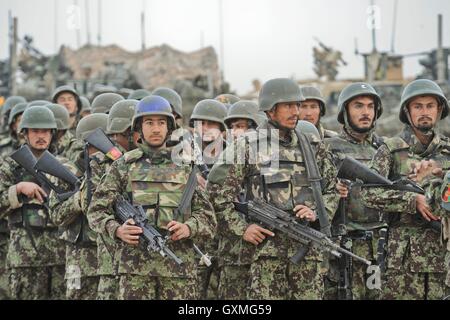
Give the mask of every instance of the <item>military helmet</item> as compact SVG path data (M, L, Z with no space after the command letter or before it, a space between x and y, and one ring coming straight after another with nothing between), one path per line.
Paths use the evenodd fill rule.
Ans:
M361 82L356 82L358 83L353 83L346 86L341 92L338 99L338 109L339 107L338 116L338 122L345 125L344 113L346 106L350 100L358 96L370 96L374 98L375 105L376 119L377 119L381 116L383 111L381 99L376 91L370 84Z
M81 110L82 106L82 102L78 93L74 88L68 85L62 85L64 86L57 87L54 91L52 95L52 101L53 103L57 103L57 100L60 94L65 93L69 93L73 94L76 100L77 106L77 108L78 114Z
M91 112L91 105L89 101L86 97L82 96L80 96L80 100L81 100L82 107L80 111L80 113L83 112Z
M149 91L144 89L139 89L135 90L128 95L127 99L130 99L141 100L146 97L153 94Z
M24 129L57 129L56 121L54 116L50 109L44 106L32 106L26 108L23 114L19 127L19 131L22 131Z
M296 129L299 129L299 131L307 135L312 135L318 138L319 139L321 139L318 129L317 130L316 126L309 122L304 120L299 120L297 123Z
M106 133L109 134L122 133L126 131L127 129L131 127L133 117L135 112L135 108L139 101L131 99L127 99L125 100L116 102L112 107L109 113L108 117Z
M90 134L98 128L100 128L104 131L106 131L107 122L108 118L108 115L101 113L95 113L86 116L79 121L76 130L76 138L83 140Z
M183 117L182 110L182 101L181 97L177 92L172 89L165 87L159 87L152 92L152 95L155 95L160 96L164 98L169 102L172 107L174 112L181 118Z
M302 88L301 86L301 91L304 98L304 100L315 100L319 101L320 111L320 116L324 116L326 113L326 103L320 91L320 90L315 87L311 86L303 86Z
M168 130L174 130L176 126L175 123L175 118L172 113L172 109L170 103L165 98L155 95L151 95L146 97L139 101L135 108L135 112L132 121L132 131L137 131L137 120L145 116L160 115L167 116L168 120Z
M426 79L419 79L409 83L404 89L401 97L399 118L402 123L408 124L409 122L405 113L407 105L412 98L419 96L429 95L437 98L439 105L443 106L441 116L441 120L448 116L449 109L449 105L447 100L440 86L433 81Z
M258 124L257 115L256 115L258 111L258 107L257 103L251 101L245 100L240 100L232 105L228 111L227 115L224 119L224 123L230 128L231 124L233 120L242 119L246 119L252 121L256 127Z
M34 100L30 102L29 101L27 107L36 106L45 106L51 103L50 101L44 100Z
M292 102L300 102L304 100L304 99L299 86L293 80L286 78L275 78L277 79L272 79L264 83L259 93L259 111L270 111L277 103Z
M224 93L225 94L221 94L215 97L214 99L222 103L229 109L232 105L241 100L240 98L232 94Z
M190 126L194 128L194 120L205 120L212 121L220 123L222 127L222 131L227 130L225 125L224 120L227 115L227 110L226 106L222 103L216 100L212 99L204 99L197 103L192 112L190 119Z
M116 93L103 93L99 95L98 95L93 101L91 105L91 112L94 113L103 113L107 114L110 110L111 108L116 102L125 100L122 96Z
M8 114L13 108L16 104L26 102L26 100L24 97L20 96L9 96L5 101L1 109L1 115L3 116L7 116Z
M57 124L57 130L65 130L70 129L70 115L68 111L64 106L57 104L49 104L45 106L50 109L52 112L55 118L55 120Z
M28 103L26 102L19 102L21 103L17 103L11 110L9 114L8 124L9 126L14 122L16 117L24 112L27 107Z

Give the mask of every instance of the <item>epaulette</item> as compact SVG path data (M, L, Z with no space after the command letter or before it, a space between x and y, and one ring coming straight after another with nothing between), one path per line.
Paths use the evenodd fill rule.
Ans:
M144 155L143 151L141 149L137 148L137 149L132 150L124 154L123 157L125 162L128 163L134 162L139 159Z

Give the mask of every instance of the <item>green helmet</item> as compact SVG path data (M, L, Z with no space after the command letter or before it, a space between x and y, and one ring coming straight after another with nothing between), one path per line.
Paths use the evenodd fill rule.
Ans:
M50 101L44 100L35 100L30 102L29 102L27 106L27 107L36 106L45 106L51 103Z
M345 109L346 111L346 106L350 100L358 96L370 96L374 98L375 104L376 120L382 115L383 111L381 99L376 91L370 84L361 82L357 82L346 86L341 92L338 99L338 109L339 107L338 116L338 122L345 125L344 114Z
M320 111L320 116L324 116L326 112L326 103L320 91L320 90L315 87L311 86L303 86L305 87L301 87L301 91L304 98L304 100L315 100L319 101Z
M212 121L220 123L222 127L222 131L227 130L225 125L224 120L227 115L227 110L226 106L222 103L216 100L212 99L205 99L197 103L193 110L192 114L190 118L190 126L194 128L194 120L205 120Z
M137 131L137 120L145 116L158 115L167 116L168 120L168 127L169 131L174 130L176 126L175 123L175 118L172 113L172 109L169 102L165 98L155 95L151 95L144 98L137 104L135 108L135 112L132 121L132 131Z
M26 102L26 99L21 96L9 96L5 101L1 109L1 115L4 116L8 116L8 114L13 108L16 104Z
M100 128L104 131L106 131L107 122L108 118L108 115L101 113L97 113L88 115L80 120L76 128L76 138L83 140L91 133L98 128Z
M172 89L165 87L159 87L152 92L152 95L155 95L160 96L166 99L171 104L173 111L174 112L181 118L183 117L182 110L182 101L181 97L177 92Z
M411 99L418 96L422 96L427 95L434 96L437 98L439 105L443 106L441 116L441 120L448 116L449 109L449 105L447 100L442 90L439 85L432 81L427 79L419 79L409 83L404 89L401 97L399 118L402 123L409 124L406 113L408 104Z
M257 103L250 101L244 100L240 100L232 105L228 111L227 115L224 120L224 124L225 123L229 129L232 122L237 119L246 119L252 121L255 127L258 125L257 115L258 107Z
M103 113L107 114L110 110L111 108L116 102L125 100L122 96L116 93L103 93L99 95L93 100L91 107L91 112L94 113Z
M57 124L57 130L65 130L70 129L70 116L68 111L64 106L57 104L49 104L45 107L49 108L52 112L55 118L55 120Z
M135 111L135 106L140 102L137 100L127 99L125 100L116 102L112 107L109 113L108 117L106 133L107 134L123 133L129 128L131 127L132 121Z
M141 100L146 97L153 94L149 91L144 89L139 89L135 90L128 95L127 99L130 99Z
M28 103L26 102L20 102L22 103L17 103L12 109L9 114L8 124L9 126L14 122L16 117L23 113L27 107Z
M82 96L80 96L81 104L82 102L82 107L80 111L80 113L83 112L91 112L91 105L89 101L86 97Z
M286 78L275 78L277 79L272 79L264 83L259 93L259 109L262 111L270 111L277 103L290 102L300 102L304 100L303 96L299 87L293 80Z
M226 94L221 94L215 97L214 99L224 104L228 109L234 104L239 101L240 101L240 98L232 94L230 94L224 93Z
M23 114L19 127L19 131L22 131L24 129L57 129L57 125L53 114L50 109L44 106L32 106L26 108Z
M301 132L306 134L307 135L312 135L316 137L320 140L321 138L318 130L315 125L307 121L302 120L298 120L296 128Z
M52 95L52 101L53 103L57 103L57 100L60 94L65 93L69 93L73 94L76 100L77 106L77 112L78 114L81 110L82 106L82 102L78 93L74 88L68 85L62 85L64 86L57 87L54 91Z

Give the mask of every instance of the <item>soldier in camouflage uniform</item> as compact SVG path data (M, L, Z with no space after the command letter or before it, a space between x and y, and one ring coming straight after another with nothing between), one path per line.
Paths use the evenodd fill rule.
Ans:
M8 124L9 114L14 106L19 103L24 102L26 102L26 99L20 96L11 96L6 99L2 107L1 108L0 116L1 116L0 122L1 126L0 131L0 141L2 141L4 137L8 137L9 135Z
M80 190L74 196L63 202L59 202L53 195L51 203L51 212L50 217L56 224L64 230L61 239L66 241L66 272L65 277L67 284L66 298L69 300L92 300L96 298L99 279L97 272L97 234L90 229L88 223L86 216L91 197L96 185L100 181L92 181L90 174L90 170L86 170L87 166L90 166L90 159L96 154L100 152L92 146L89 146L88 149L81 153L74 166L74 172L79 178L84 177ZM106 129L107 120L108 116L104 114L92 114L81 119L78 124L76 132L76 138L82 141L97 128Z
M193 143L199 145L199 148L194 148L194 158L197 159L196 152L201 152L200 156L208 167L211 168L218 158L222 151L226 146L223 135L226 131L224 120L227 114L227 110L224 104L216 100L210 99L206 99L197 103L192 113L190 120L190 125L194 130L194 136ZM199 285L201 292L200 299L217 299L218 295L218 285L219 278L217 261L218 239L215 237L213 241L198 244L204 251L212 256L212 265L208 267L203 265L199 266L198 274L199 278ZM205 190L206 180L198 173L197 177L199 185Z
M366 83L353 83L343 89L338 100L339 113L337 119L343 126L341 133L337 137L327 138L323 141L328 147L334 158L336 167L339 167L341 162L346 156L351 157L368 165L383 140L374 133L377 119L382 115L382 104L379 96L373 87ZM341 200L341 205L337 213L333 224L335 236L343 236L348 245L352 244L352 251L356 254L376 263L376 256L380 230L384 233L386 225L382 220L381 211L365 207L361 199L361 187L356 185L351 190L350 194ZM368 276L366 272L367 266L359 261L352 261L350 273L351 288L348 287L345 299L377 299L379 291L375 290L369 290L366 285ZM331 285L328 298L344 299L340 292L336 295L338 276L339 269L333 266L330 271Z
M301 105L299 115L299 120L303 120L308 121L315 125L319 131L320 135L322 139L334 137L338 135L337 133L331 130L325 129L320 121L321 117L325 116L326 112L326 104L324 99L321 93L317 88L310 86L305 86L300 89L305 100L301 102Z
M52 95L52 101L50 102L61 105L65 107L69 113L70 118L69 121L69 129L74 136L76 128L78 122L80 118L80 114L82 107L82 102L79 95L76 90L72 87L67 85L63 85L55 89Z
M270 80L264 84L259 94L259 108L267 113L269 120L257 128L256 132L250 134L226 149L220 161L214 166L209 175L207 187L217 214L220 236L228 238L227 248L220 248L220 252L227 251L238 261L245 261L248 254L242 247L241 237L245 242L255 245L255 253L252 258L248 283L247 298L254 299L321 299L323 295L323 277L326 271L323 254L316 248L309 247L306 255L299 264L291 264L290 259L302 245L281 233L274 233L256 224L249 222L234 210L233 201L237 200L240 192L245 185L245 199L250 200L255 198L264 199L271 204L296 216L302 220L315 221L317 216L315 210L316 206L305 169L304 159L301 152L297 136L294 132L298 119L299 107L303 97L297 84L289 79L280 78ZM336 172L330 156L319 139L311 136L307 138L313 146L321 175L323 179L322 190L326 207L326 215L332 216L337 208L338 196L334 189ZM234 150L239 150L244 159L238 158L236 164L230 164L225 161ZM255 148L265 144L264 150Z
M103 113L108 114L110 110L112 107L116 102L125 100L122 96L116 93L103 93L99 95L92 101L91 108L91 113Z
M0 168L0 218L8 217L10 232L10 239L7 257L7 265L11 269L10 284L11 294L14 299L63 299L65 290L64 280L64 244L58 238L58 230L49 218L48 208L44 204L44 200L47 195L40 185L22 168L8 156ZM41 106L28 107L23 116L19 129L25 137L26 141L33 153L37 158L49 147L56 128L56 124L53 114L48 108Z
M119 287L118 262L113 255L117 251L116 242L98 233L97 238L97 256L98 264L97 273L100 278L97 293L97 299L102 300L107 300L118 299ZM112 138L123 153L136 149L132 139L131 128L132 120L138 100L127 99L122 101L116 102L112 107L108 116L106 128L106 133ZM101 153L97 153L91 162L92 174L92 182L95 186L99 185L102 177L107 171L112 163L111 159Z
M7 141L0 150L0 157L2 158L6 157L14 151L20 147L20 145L24 143L23 137L19 134L18 130L22 115L28 105L27 103L22 102L15 105L9 114L8 124L9 128L9 137Z
M225 125L226 124L227 128L231 130L231 135L235 138L240 136L249 130L254 129L258 126L258 118L257 114L258 110L258 105L252 101L240 100L232 105L228 110L227 115L224 120Z
M216 228L216 220L212 207L203 191L197 188L192 201L190 213L180 216L174 216L174 209L178 207L190 170L190 166L178 166L171 160L171 149L165 147L165 142L171 130L175 129L175 122L169 102L162 97L150 95L137 104L131 130L139 132L142 143L138 144L138 148L127 153L121 158L113 163L94 193L88 215L89 223L93 230L116 242L115 256L118 260L119 286L119 299L198 299L195 253L191 242L202 237L212 238ZM169 235L168 247L183 260L183 264L178 266L171 258L163 257L157 252L149 251L139 246L139 236L142 232L141 228L135 226L131 219L122 224L116 220L114 212L115 201L120 195L130 199L133 205L142 205L147 214L150 223L159 229L161 233Z
M445 293L445 279L446 267L444 262L445 250L440 242L439 235L431 229L424 219L429 220L437 220L427 204L425 196L407 192L400 192L393 190L381 190L374 188L362 192L367 206L382 210L389 225L388 240L386 255L386 270L382 291L382 299L441 299ZM429 80L422 79L413 81L406 86L402 94L400 113L400 119L405 125L403 131L394 138L386 139L373 158L372 167L382 175L393 181L408 177L413 171L414 166L422 160L435 160L441 168L448 169L450 157L450 143L449 139L438 134L435 130L438 121L445 118L448 114L448 104L439 85Z
M59 155L69 160L74 160L78 153L83 150L83 145L81 141L74 136L70 130L70 117L69 113L66 108L60 105L56 104L49 104L45 106L50 109L54 115L57 125L56 140L54 145L56 149L55 155Z

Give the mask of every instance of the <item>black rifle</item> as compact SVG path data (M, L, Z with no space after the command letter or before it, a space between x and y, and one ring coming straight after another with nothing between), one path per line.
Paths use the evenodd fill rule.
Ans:
M104 154L112 160L116 160L122 156L122 154L120 151L113 143L103 131L101 128L97 128L84 139L86 143L95 148Z
M37 180L39 184L48 195L51 189L55 192L58 200L63 201L67 199L79 190L79 182L78 178L57 160L51 153L45 150L40 159L36 160L28 145L25 144L11 155L11 158L15 161ZM73 189L69 191L66 191L51 182L44 173L47 173L69 184Z
M412 181L407 179L401 179L394 181L392 181L384 177L364 164L350 157L346 157L342 162L337 175L338 178L355 181L359 180L362 181L361 187L378 187L393 190L412 192L420 194L425 194L425 192L419 185ZM441 221L427 221L418 213L416 213L415 218L421 222L426 222L427 226L436 232L441 232Z
M123 223L130 219L134 221L136 226L140 227L143 231L141 237L148 251L152 251L160 253L164 257L168 256L172 259L179 265L180 265L184 262L174 254L166 245L167 237L165 239L160 233L160 232L149 223L146 214L141 206L134 206L123 197L119 197L116 202L115 207L117 218Z
M305 245L290 259L292 263L298 263L305 254L305 247L312 245L327 253L329 253L339 258L344 254L349 256L370 266L371 262L366 259L356 255L349 251L340 247L323 233L308 226L301 224L295 216L259 199L255 199L246 203L234 203L235 209L239 212L245 215L251 220L261 223L267 227L277 230L285 234L290 238L300 242Z

